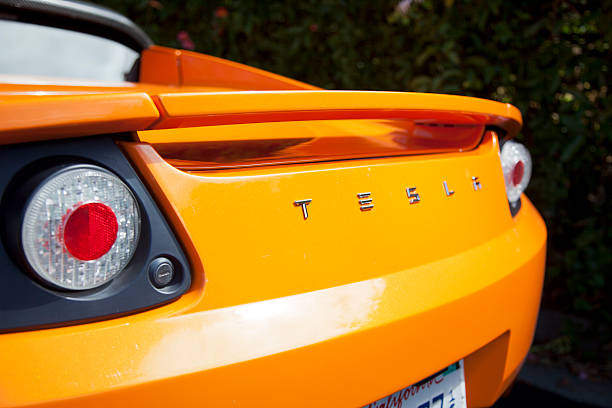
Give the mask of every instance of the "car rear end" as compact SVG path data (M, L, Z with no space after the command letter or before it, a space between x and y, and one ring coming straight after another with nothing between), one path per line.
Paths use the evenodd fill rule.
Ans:
M17 326L0 335L0 406L102 406L128 404L155 406L399 406L400 398L416 400L414 388L378 403L383 398L427 379L431 384L446 367L461 363L468 407L491 406L516 377L531 344L541 295L545 256L546 232L542 219L524 193L530 170L529 156L509 139L520 128L520 114L508 105L462 97L368 92L281 91L277 92L236 92L156 93L151 100L160 117L132 126L132 131L80 139L70 152L71 163L87 162L118 174L143 204L150 197L153 207L145 207L152 245L142 267L157 256L165 256L189 277L168 296L124 311L80 318L58 315L44 323ZM101 150L110 140L129 167L112 168L111 161L79 154L79 149ZM164 240L177 243L176 253L155 252L155 226L165 223ZM54 158L71 140L43 141ZM44 125L36 133L57 135L62 125ZM65 293L38 281L45 291Z

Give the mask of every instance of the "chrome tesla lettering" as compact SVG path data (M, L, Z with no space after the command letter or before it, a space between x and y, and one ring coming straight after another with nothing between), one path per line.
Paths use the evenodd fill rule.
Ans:
M360 208L361 211L367 211L371 210L374 206L372 198L368 198L372 195L369 191L364 193L358 193L357 196L359 200L358 201Z
M475 191L482 189L482 187L478 177L477 176L473 176L471 177L474 190Z
M446 196L448 197L454 194L454 191L449 188L447 182L448 181L443 181L443 185Z
M307 206L311 203L312 199L304 199L302 200L298 200L294 201L294 205L297 206L301 206L304 220L308 219L309 215L308 213Z
M407 187L406 190L407 195L410 199L409 203L411 204L415 204L420 202L420 197L419 193L416 192L416 187Z
M374 207L373 199L371 192L357 193L358 204L361 211L371 211ZM417 191L417 187L406 187L406 193L410 204L418 204L421 200L420 194ZM304 220L308 219L309 215L307 207L312 201L312 199L303 199L294 201L295 206L301 207ZM472 185L474 191L482 190L482 185L478 176L471 176ZM446 197L449 197L455 194L455 191L450 188L448 183L446 180L442 180L443 189Z

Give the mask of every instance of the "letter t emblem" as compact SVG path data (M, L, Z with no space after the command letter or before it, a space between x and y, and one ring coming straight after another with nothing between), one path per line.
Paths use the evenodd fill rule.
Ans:
M309 216L307 208L307 204L308 206L312 200L313 199L305 199L301 200L298 200L294 201L294 205L297 206L301 206L304 220L308 219Z

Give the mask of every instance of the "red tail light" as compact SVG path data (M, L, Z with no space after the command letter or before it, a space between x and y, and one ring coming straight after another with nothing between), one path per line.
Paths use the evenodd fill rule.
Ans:
M513 170L512 171L512 183L514 187L519 186L523 179L525 166L523 162L524 161L518 161L514 166Z

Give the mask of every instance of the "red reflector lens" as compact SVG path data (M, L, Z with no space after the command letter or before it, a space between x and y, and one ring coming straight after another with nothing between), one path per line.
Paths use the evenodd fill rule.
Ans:
M525 169L524 163L522 161L518 161L515 165L512 172L512 182L514 186L518 186L521 182L523 178Z
M64 245L71 255L80 260L87 261L99 258L108 252L115 242L117 237L118 225L116 216L112 209L107 205L100 203L88 203L80 206L70 213L64 225Z

